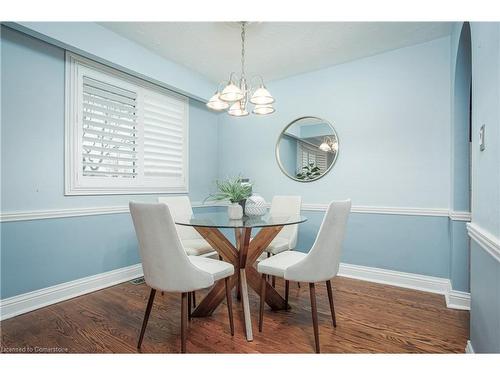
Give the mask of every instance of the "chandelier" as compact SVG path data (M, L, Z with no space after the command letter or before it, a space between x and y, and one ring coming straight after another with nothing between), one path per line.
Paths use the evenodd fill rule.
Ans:
M258 86L254 89L247 80L245 72L245 42L246 22L241 22L241 73L239 77L233 72L229 75L229 80L220 83L215 93L206 104L208 108L217 111L222 111L226 110L229 115L238 117L247 116L249 112L247 107L249 102L254 105L252 112L257 115L266 115L275 112L273 105L274 99L265 86L261 76L253 77L259 79Z
M338 149L338 143L333 141L331 137L325 136L327 137L324 137L322 142L319 147L319 149L325 152L336 152Z

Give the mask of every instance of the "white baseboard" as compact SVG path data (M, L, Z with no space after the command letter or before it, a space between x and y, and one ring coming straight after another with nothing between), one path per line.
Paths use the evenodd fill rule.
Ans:
M88 293L134 279L143 275L141 263L131 266L87 277L4 299L0 301L0 320L3 320ZM451 290L451 282L447 279L401 272L377 268L341 263L338 276L341 276L373 282L440 294L445 296L448 308L469 310L470 306L470 297L469 293Z
M141 264L134 265L68 282L4 299L0 301L0 320L4 320L28 312L53 304L101 289L134 279L143 275L142 266Z
M474 349L470 340L468 340L466 345L465 352L467 354L473 354L475 353Z
M448 294L445 296L446 298L447 307L450 308L464 310L470 310L470 293L459 291L454 290L450 290Z
M341 263L338 275L351 278L378 283L439 294L445 296L446 304L448 308L466 310L470 310L470 294L465 292L457 291L451 289L451 283L449 279L395 271L391 270Z

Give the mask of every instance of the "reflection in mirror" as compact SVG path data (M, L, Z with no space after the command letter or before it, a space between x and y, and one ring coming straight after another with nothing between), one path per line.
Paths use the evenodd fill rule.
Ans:
M332 167L336 161L339 149L339 144L338 137L333 127L328 121L315 117L302 117L292 122L284 129L279 138L276 147L276 156L281 170L289 177L297 181L306 182L317 180L326 174Z

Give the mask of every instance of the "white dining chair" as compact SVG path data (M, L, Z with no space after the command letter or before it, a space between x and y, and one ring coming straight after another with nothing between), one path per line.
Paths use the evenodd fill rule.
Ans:
M259 262L257 268L262 275L261 284L259 326L259 331L262 332L266 284L265 280L267 275L284 278L287 285L291 281L309 283L312 315L316 353L320 352L319 336L315 289L315 283L326 282L333 324L336 328L336 321L332 290L330 280L337 275L341 256L343 240L345 235L347 221L351 207L351 200L344 201L333 201L329 205L313 246L307 254L296 251L286 251ZM286 292L285 299L288 305L288 296Z
M298 235L298 224L296 224L283 227L283 228L268 246L263 254L267 252L267 257L273 256L282 252L292 250L296 247ZM301 212L301 196L285 196L278 195L273 197L271 204L270 211L270 216L299 216ZM275 277L272 277L272 286L275 287ZM265 255L258 259L260 260L264 259ZM300 288L300 283L298 285Z
M272 256L288 250L293 250L297 244L298 232L298 224L290 225L284 227L272 241L265 251ZM274 196L271 203L270 212L270 216L299 216L301 212L301 202L302 200L300 196Z
M191 256L213 257L217 255L217 253L212 247L193 227L180 225L176 225L176 228L183 246L187 254ZM188 196L170 196L168 197L159 197L158 200L161 203L165 203L168 205L174 220L179 219L188 220L193 214L193 212L190 200ZM190 306L196 307L196 295L194 291L188 295L188 302Z
M226 262L214 259L196 256L188 256L180 240L168 205L163 203L140 203L130 202L129 206L137 236L145 281L151 289L137 346L140 350L156 291L173 292L181 293L181 352L186 353L186 329L188 314L188 293L197 290L203 289L211 286L218 280L224 279L231 335L234 335L234 330L231 295L228 286L228 278L234 274L234 266Z
M193 227L180 225L176 225L177 231L183 246L188 255L210 257L217 254L212 247ZM167 204L168 205L174 220L179 219L188 220L193 214L192 207L188 196L171 196L169 197L159 197L158 202Z

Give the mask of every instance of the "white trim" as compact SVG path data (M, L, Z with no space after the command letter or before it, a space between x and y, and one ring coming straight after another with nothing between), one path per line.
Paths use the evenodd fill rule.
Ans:
M126 213L130 212L128 206L110 206L108 207L95 207L75 208L52 210L22 211L0 213L0 222L25 221L30 220L49 219L97 215Z
M451 282L449 279L409 273L396 271L385 269L341 263L339 269L338 275L345 277L383 284L439 294L444 296L448 308L466 310L470 310L470 294L465 292L457 291L451 289Z
M386 214L399 215L422 216L434 216L447 217L449 213L448 209L440 208L436 209L432 208L423 208L401 207L378 207L366 206L353 206L350 212L359 213L367 213Z
M471 220L471 213L466 211L454 211L450 210L449 213L449 218L454 221L461 221L470 222Z
M339 276L347 277L373 282L400 287L446 295L450 289L450 283L449 279L427 276L390 270L372 267L361 266L357 265L341 263L339 270Z
M141 263L131 266L87 277L4 299L0 301L0 321L25 313L53 304L102 289L143 276ZM363 266L341 263L339 271L340 276L423 291L440 294L445 296L448 308L461 309L467 309L470 304L470 297L468 293L450 290L450 280L442 278L421 275Z
M142 265L140 264L134 265L68 282L4 299L0 301L0 320L3 320L72 298L121 283L143 276Z
M446 303L448 308L450 308L462 310L470 310L470 302L471 300L470 293L459 291L454 290L450 290L448 294L446 296Z
M65 137L65 176L65 196L82 195L150 194L155 193L188 193L189 187L189 141L189 102L188 98L112 67L86 58L66 50L65 59ZM81 162L82 148L82 102L82 82L84 75L136 93L138 103L142 103L144 96L151 93L166 96L175 101L183 109L182 126L183 145L181 150L182 156L182 178L160 177L144 177L144 158L138 157L139 170L135 179L120 179L89 177L83 175ZM141 132L144 126L142 122L137 124L141 135L137 138L141 151L144 147L144 139ZM142 113L142 104L135 108Z
M492 234L478 226L477 224L473 223L467 223L467 229L469 237L477 243L495 259L500 263L500 240Z
M0 213L0 222L20 221L27 220L47 219L109 214L124 213L129 212L128 206L105 206L103 207L94 207L68 208L48 210L21 211L5 212ZM408 208L369 206L353 206L350 212L357 213L420 216L449 217L451 220L464 221L468 221L467 218L470 218L470 213L464 212L455 212L444 209ZM325 212L328 206L327 204L307 204L302 204L302 211L312 211ZM227 206L227 204L223 202L192 202L192 208ZM267 206L269 209L270 205L268 202Z
M466 348L465 349L465 353L468 354L475 354L475 353L474 349L470 340L467 340Z

